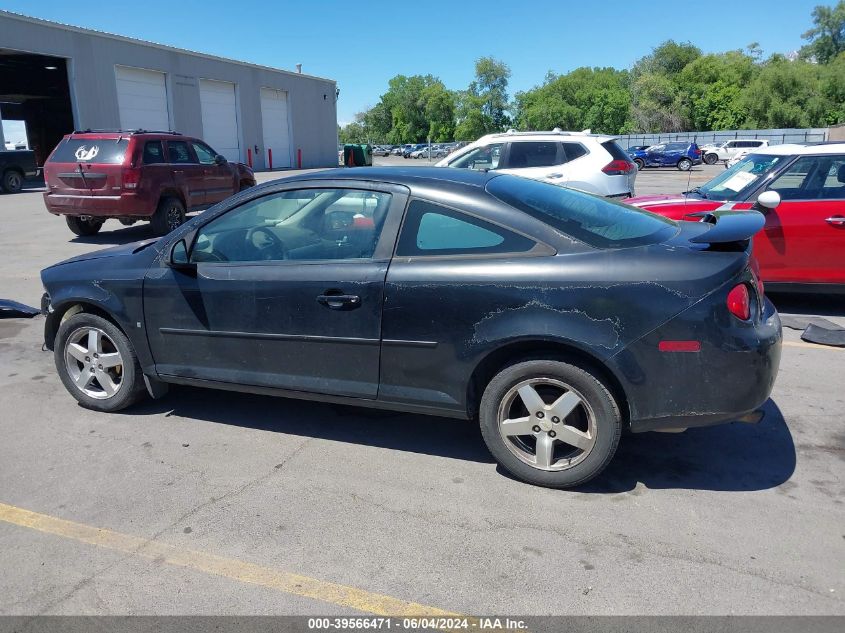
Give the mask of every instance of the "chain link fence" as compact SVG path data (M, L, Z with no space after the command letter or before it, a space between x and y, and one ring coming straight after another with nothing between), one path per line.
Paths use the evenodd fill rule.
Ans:
M809 143L827 141L829 128L811 128L809 129L776 129L754 130L730 130L699 132L687 132L621 135L617 140L624 149L631 146L654 145L660 143L681 141L696 142L699 146L710 143L718 144L735 139L759 139L768 140L770 145L789 143Z

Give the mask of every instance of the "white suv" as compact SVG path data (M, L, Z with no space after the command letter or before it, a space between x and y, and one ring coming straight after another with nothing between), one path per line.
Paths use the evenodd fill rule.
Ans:
M707 144L701 147L703 160L707 165L712 165L719 161L728 161L733 158L742 153L750 153L757 149L766 147L770 144L768 140L753 139L735 139L723 143L719 145L713 144Z
M637 173L636 165L615 141L616 137L555 130L546 132L518 132L511 130L505 133L487 135L436 163L437 167L465 168L479 170L495 170L542 181L603 196L623 198L635 195L634 186Z

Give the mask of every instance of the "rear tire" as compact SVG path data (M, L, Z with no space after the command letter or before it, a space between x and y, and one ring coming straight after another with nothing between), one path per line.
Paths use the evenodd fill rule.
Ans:
M85 219L75 216L65 216L67 225L72 232L78 236L92 236L99 232L102 227L104 222L103 220Z
M160 200L157 210L151 219L151 225L154 232L160 236L164 236L177 228L186 221L185 208L181 201L177 198L171 197L165 197Z
M253 184L247 181L242 181L240 184L239 188L239 192L247 189L253 186Z
M133 404L141 398L146 390L140 364L130 341L115 324L100 316L84 312L73 315L60 325L54 344L54 361L61 380L68 391L83 407L99 411L108 412L118 411Z
M687 158L681 158L677 164L677 168L682 171L689 171L692 166L692 161Z
M558 361L534 360L515 364L505 368L490 381L483 394L479 411L481 433L489 450L500 465L519 479L537 485L555 488L567 488L581 485L598 475L610 462L617 448L622 428L620 409L607 387L591 373L579 367Z
M714 165L718 161L718 157L716 154L712 153L707 153L704 157L704 162L709 165Z
M638 171L644 169L645 165L644 161L638 158L633 161L636 164Z
M6 193L17 193L21 191L24 179L22 174L15 170L10 169L3 174L1 186Z

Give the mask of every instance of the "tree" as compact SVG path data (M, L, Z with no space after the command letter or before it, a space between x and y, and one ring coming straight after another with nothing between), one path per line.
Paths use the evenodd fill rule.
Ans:
M510 123L507 88L511 70L506 64L491 57L482 57L475 62L475 78L466 90L458 94L456 113L457 117L456 134L460 140L473 140L486 134L505 130Z
M683 118L692 130L733 129L741 127L747 119L747 109L742 99L743 90L759 71L753 57L740 51L731 51L726 53L706 55L699 57L687 65L681 72L677 80L680 91Z
M821 64L829 63L845 50L845 0L839 0L835 7L831 7L820 5L813 9L812 14L814 27L802 34L802 38L809 40L809 44L805 45L800 52L802 58L807 60L814 59Z

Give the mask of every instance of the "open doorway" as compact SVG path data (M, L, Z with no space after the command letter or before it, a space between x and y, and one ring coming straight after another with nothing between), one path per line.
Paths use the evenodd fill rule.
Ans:
M64 135L74 130L74 120L68 78L67 60L63 58L27 53L0 48L0 118L11 123L18 122L18 130L22 124L25 139L16 138L20 135L7 136L9 129L14 133L15 125L4 125L4 141L14 143L25 140L29 148L34 150L37 164L43 165L48 155Z

